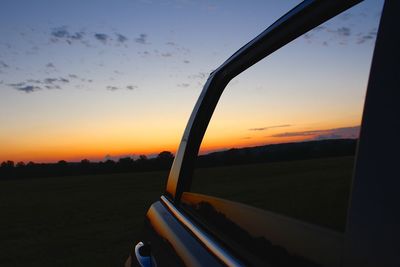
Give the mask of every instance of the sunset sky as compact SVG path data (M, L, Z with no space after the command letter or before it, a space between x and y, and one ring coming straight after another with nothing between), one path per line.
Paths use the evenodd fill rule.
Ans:
M301 1L215 1L169 0L67 1L41 0L35 1L3 0L0 12L0 160L47 162L55 162L59 160L76 161L83 159L98 160L143 154L153 155L165 150L175 152L192 109L210 72L215 69L237 50ZM201 148L203 153L227 148L296 141L335 138L357 138L371 59L383 1L369 0L357 6L304 35L232 80L224 92L210 125Z

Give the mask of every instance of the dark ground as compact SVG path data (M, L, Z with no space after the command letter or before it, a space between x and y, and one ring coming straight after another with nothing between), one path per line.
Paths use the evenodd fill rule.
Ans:
M0 181L0 266L122 266L133 244L140 233L145 213L152 202L158 199L164 186L167 172L155 172L42 178ZM338 229L343 228L352 168L353 157L341 157L287 162L267 163L199 169L196 173L194 187L197 192L204 192L258 206Z

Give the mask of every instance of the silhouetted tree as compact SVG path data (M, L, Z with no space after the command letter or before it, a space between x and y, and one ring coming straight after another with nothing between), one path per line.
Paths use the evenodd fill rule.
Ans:
M8 160L6 161L1 163L1 167L9 169L9 168L13 168L14 166L14 162L10 160Z
M87 159L83 159L83 161L82 159L80 163L83 165L89 165L90 163L91 162Z
M35 166L35 163L33 161L29 161L26 166L30 167Z
M170 160L174 158L173 154L171 152L167 151L162 151L164 152L159 153L157 157L157 159L162 160Z
M118 160L118 164L125 165L129 165L133 163L135 161L130 157L123 157L125 158L121 158Z
M16 166L17 168L21 168L25 167L25 163L22 161L21 161L17 163Z
M147 156L145 155L140 155L138 160L136 161L144 161L148 160Z
M159 154L156 159L157 165L158 165L158 169L167 169L171 167L173 160L174 157L172 153L168 151L164 151L160 153Z

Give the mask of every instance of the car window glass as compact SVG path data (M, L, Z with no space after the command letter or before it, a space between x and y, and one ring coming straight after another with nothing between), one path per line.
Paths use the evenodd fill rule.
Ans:
M229 82L217 106L202 142L190 191L183 194L182 203L192 215L209 230L218 234L233 247L255 242L255 236L266 236L268 224L271 228L280 226L287 233L292 233L286 239L305 233L301 238L314 238L320 249L324 251L324 242L336 247L340 251L341 238L339 233L344 231L358 136L360 129L365 94L382 5L381 1L366 1L311 30L245 71ZM266 239L259 247L272 246L274 240ZM324 232L331 241L317 240ZM308 255L299 244L300 252L291 255ZM278 245L269 251L274 254L282 248ZM337 259L328 253L324 259ZM233 233L237 241L231 243ZM283 259L274 259L278 262Z

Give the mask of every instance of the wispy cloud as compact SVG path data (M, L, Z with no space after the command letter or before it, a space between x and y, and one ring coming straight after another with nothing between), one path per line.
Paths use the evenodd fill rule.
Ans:
M141 44L145 44L149 43L147 41L148 36L146 35L148 34L142 33L138 36L140 37L135 38L135 42Z
M70 80L66 78L62 77L58 78L54 78L50 77L51 78L45 78L41 80L39 79L26 79L28 80L22 82L6 84L10 87L19 91L23 91L29 93L37 91L43 89L62 89L62 85L70 82Z
M362 44L375 39L377 30L373 29L367 32L361 32L356 34L355 29L350 25L354 25L351 20L355 19L355 14L347 13L343 14L339 17L341 20L343 25L335 27L329 24L323 25L318 26L303 35L303 38L307 40L308 43L319 43L326 46L332 43L337 43L343 45L350 44L348 43Z
M68 38L70 35L69 31L68 31L66 26L62 26L60 27L54 28L51 33L51 35L57 38Z
M355 139L353 138L358 138L360 130L360 126L354 126L352 127L346 127L327 129L320 130L304 131L291 132L287 132L271 135L269 137L281 138L286 137L309 137L308 139L316 140L329 139L350 138Z
M28 79L27 82L29 83L42 84L42 81L37 79Z
M360 44L362 44L368 41L373 40L376 38L377 34L377 29L375 28L366 33L367 34L359 33L358 36L357 43Z
M118 87L114 86L107 86L106 89L111 91L115 91L119 89Z
M172 54L168 52L164 53L162 53L161 56L164 57L172 57Z
M125 87L127 88L125 89L131 90L133 90L139 87L135 85L129 85Z
M99 32L95 31L90 33L90 32L81 31L73 32L69 31L67 26L63 26L59 27L51 29L51 35L50 42L55 43L62 41L64 41L71 45L72 44L78 41L90 48L90 44L93 40L100 42L105 45L108 44L115 44L118 46L123 43L126 48L126 44L129 40L127 36L121 33L117 32L112 33L103 32ZM138 37L146 44L146 35Z
M0 68L9 68L9 65L2 61L0 61Z
M123 43L127 41L128 39L127 37L119 33L116 33L117 39L118 42Z
M101 33L95 33L94 36L96 39L104 44L108 43L107 42L110 38L107 34Z
M293 125L287 124L283 124L281 125L277 125L262 127L257 128L253 128L247 129L250 131L264 131L270 129L277 128L290 127Z
M39 86L27 85L25 86L16 88L17 90L22 91L26 93L30 93L41 89Z
M51 84L58 81L58 79L56 78L45 78L44 81L44 83L49 84Z
M351 29L348 27L340 27L336 29L336 33L340 36L344 36L346 37L351 35Z
M19 83L9 84L7 84L11 87L19 91L21 91L27 93L31 93L35 91L41 90L41 87L33 85L28 85L23 82Z
M58 27L52 29L51 33L51 37L50 41L54 43L54 42L63 41L68 42L66 43L71 44L75 41L81 41L83 38L85 34L84 32L70 32L67 27L66 25Z

